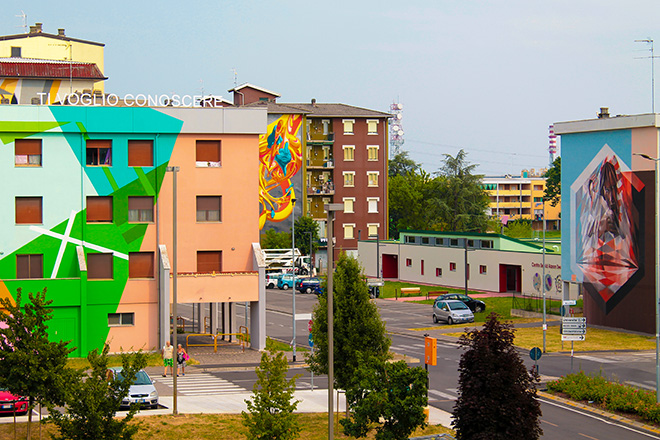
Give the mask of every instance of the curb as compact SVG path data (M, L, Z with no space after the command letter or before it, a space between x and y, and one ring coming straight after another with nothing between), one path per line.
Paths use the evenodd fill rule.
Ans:
M538 396L551 400L598 415L608 419L656 434L660 434L660 428L653 425L642 423L632 419L603 410L578 402L562 398L540 390L536 392Z

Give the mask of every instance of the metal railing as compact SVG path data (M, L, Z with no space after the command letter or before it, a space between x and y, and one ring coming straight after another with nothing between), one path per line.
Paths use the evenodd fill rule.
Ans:
M243 352L246 346L249 342L249 333L247 327L243 326L239 326L239 332L235 333L219 333L215 334L207 333L192 333L186 335L186 349L189 347L214 347L214 353L217 353L218 343L219 338L223 339L228 336L231 343L231 337L234 336L238 345L240 345ZM190 339L192 337L206 337L211 338L212 342L208 343L195 342L191 344Z

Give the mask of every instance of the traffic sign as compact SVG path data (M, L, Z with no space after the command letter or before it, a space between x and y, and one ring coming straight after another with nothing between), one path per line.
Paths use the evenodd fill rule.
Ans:
M312 326L313 322L312 320L309 320L308 325L308 329L311 333L312 330Z
M579 329L567 328L563 328L561 334L566 335L582 335L586 334L586 329Z
M540 348L539 347L535 347L530 350L530 358L535 361L537 361L542 356L542 352Z
M586 323L586 318L584 317L563 317L562 320L563 323Z
M313 340L313 336L310 332L308 339L309 346L312 347L314 346Z
M563 303L561 304L571 306L573 305L576 305L576 300L565 300L561 302Z
M586 337L585 335L566 335L562 334L561 339L563 341L584 341Z

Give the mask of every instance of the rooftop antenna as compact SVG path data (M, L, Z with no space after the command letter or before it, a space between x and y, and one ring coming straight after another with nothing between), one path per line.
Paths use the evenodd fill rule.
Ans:
M636 57L636 59L644 59L651 58L651 84L652 94L651 92L652 100L652 113L655 114L655 102L654 79L654 60L657 56L654 56L654 41L650 37L646 39L633 40L636 42L641 43L645 43L650 44L650 51L651 55L643 57Z
M390 114L393 116L389 119L390 131L390 153L394 156L399 153L404 141L404 134L402 125L403 111L403 105L397 100L390 105Z
M24 29L24 33L28 33L28 27L27 20L27 16L23 10L21 10L21 14L15 16L21 18L23 23L21 24L23 25L17 27L21 27Z
M230 69L233 71L234 77L234 88L238 87L237 86L237 70L234 68Z

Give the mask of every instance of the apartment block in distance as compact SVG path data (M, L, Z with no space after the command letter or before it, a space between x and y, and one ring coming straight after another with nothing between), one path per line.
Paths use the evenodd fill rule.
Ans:
M526 219L531 220L533 229L538 230L543 230L543 219L545 214L546 226L547 230L559 230L560 224L561 203L553 207L547 200L544 204L543 199L546 183L544 175L547 170L543 169L535 170L522 170L520 177L516 177L509 175L498 177L483 177L481 186L488 192L490 201L488 211L489 215L500 219L504 223L509 220Z
M234 95L234 105L268 109L269 121L268 132L260 139L261 169L259 176L261 183L261 227L288 231L291 226L290 216L293 210L292 199L296 199L295 216L309 215L319 223L321 235L326 241L326 213L323 206L328 203L344 203L344 211L336 213L333 233L336 241L335 258L343 251L356 256L358 238L387 238L387 207L388 113L338 103L320 103L313 99L308 103L278 103L279 94L250 84L244 84L229 90ZM323 261L316 265L327 267Z
M0 105L1 134L0 169L4 177L0 198L5 213L0 218L0 296L14 298L19 287L25 294L47 288L47 299L51 299L54 317L49 323L49 336L56 340L70 340L76 356L82 356L108 342L113 352L134 349L157 350L170 335L173 271L177 269L178 303L196 304L206 303L222 310L223 322L211 322L212 330L235 330L235 302L249 303L251 344L259 350L265 346L265 295L256 209L259 193L257 180L259 135L266 131L266 110L258 109L219 108L38 106ZM177 222L177 250L175 262L173 226Z

